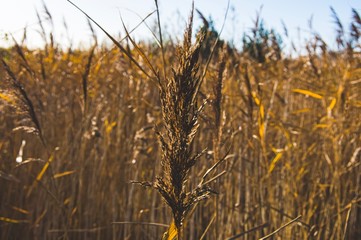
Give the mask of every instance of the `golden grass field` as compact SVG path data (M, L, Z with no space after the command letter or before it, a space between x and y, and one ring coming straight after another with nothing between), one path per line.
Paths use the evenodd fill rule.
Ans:
M242 50L236 49L222 41L215 44L217 33L205 27L197 39L190 42L196 31L188 27L183 41L159 38L159 43L123 41L113 48L96 44L89 50L65 49L44 31L45 47L31 51L21 41L9 49L0 49L0 86L0 239L163 239L172 239L172 229L165 234L170 224L178 229L179 239L259 239L279 229L268 239L360 239L361 205L361 57L360 39L361 20L353 9L353 35L338 35L339 50L330 50L321 38L314 36L303 46L306 54L292 58L281 52L275 38L262 36L257 46L255 42Z

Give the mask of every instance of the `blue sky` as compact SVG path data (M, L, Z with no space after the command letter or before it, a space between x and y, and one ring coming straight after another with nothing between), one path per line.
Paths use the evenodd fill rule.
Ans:
M313 29L321 35L332 47L335 33L333 21L331 17L330 5L334 8L347 29L351 18L351 8L355 8L361 15L361 1L357 0L305 0L301 1L273 0L230 0L231 6L222 36L226 39L234 42L236 46L241 43L242 34L250 28L258 10L263 6L261 14L268 28L274 28L283 35L281 20L286 24L290 36L295 43L302 45L309 34L308 20L313 16ZM37 23L36 10L38 10L42 19L46 18L42 6L44 1L54 19L54 27L45 21L44 25L49 31L53 31L57 42L66 45L70 44L63 26L63 18L67 22L70 37L76 46L88 46L91 42L91 34L85 17L65 0L8 0L0 7L0 46L8 46L12 39L6 38L6 34L11 33L17 39L21 39L23 28L27 25L28 39L27 44L34 47L40 46L42 42L38 33L40 29ZM83 9L108 31L117 37L122 31L121 14L126 26L130 29L136 26L141 21L138 15L145 17L155 9L154 1L150 0L73 0L73 2ZM183 30L191 7L192 0L159 0L162 24L166 26L167 31L175 37L179 37ZM227 6L227 0L195 0L195 7L201 11L205 16L212 16L215 23L216 29L220 29L223 22ZM151 36L149 30L144 26L137 29L134 34L137 39ZM155 13L146 22L153 27L156 19ZM107 38L97 29L98 36L101 41ZM197 17L196 25L201 22Z

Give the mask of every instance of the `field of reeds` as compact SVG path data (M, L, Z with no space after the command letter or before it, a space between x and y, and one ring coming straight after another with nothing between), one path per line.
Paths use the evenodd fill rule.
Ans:
M292 58L283 52L277 34L264 29L260 21L256 21L250 33L244 37L244 49L237 49L226 43L200 13L194 13L194 18L203 18L204 27L192 30L191 18L182 40L165 39L157 32L157 42L136 42L130 37L109 47L96 44L89 50L65 49L51 37L51 33L43 32L45 44L43 49L28 49L25 42L15 42L13 47L0 50L0 181L0 239L177 239L207 239L350 239L360 239L361 205L361 20L357 11L353 9L351 27L346 29L339 21L334 11L336 26L338 49L330 49L318 35L311 37L301 50L306 53Z

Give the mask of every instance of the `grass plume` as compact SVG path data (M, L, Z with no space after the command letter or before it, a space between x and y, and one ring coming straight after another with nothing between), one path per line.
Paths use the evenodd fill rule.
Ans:
M192 45L192 35L193 13L192 11L187 29L184 34L183 44L177 48L177 55L178 65L172 69L172 76L160 84L160 97L162 109L163 122L166 130L164 134L158 131L158 135L161 142L162 150L162 176L158 177L155 186L172 210L175 224L178 230L179 239L182 239L182 231L184 219L191 209L194 204L200 200L208 197L210 191L204 187L187 192L186 183L190 170L203 153L192 155L192 146L199 127L198 119L205 103L199 106L197 97L199 88L201 83L201 79L198 72L199 68L198 64L199 54L202 42L204 40L205 32L199 32L197 36L196 42Z

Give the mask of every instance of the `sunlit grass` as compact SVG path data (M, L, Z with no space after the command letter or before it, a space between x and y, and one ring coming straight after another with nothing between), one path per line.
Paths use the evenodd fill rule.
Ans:
M195 79L201 77L210 54L208 46L214 46L215 34L208 27L202 47L195 47L185 40L184 50L167 38L162 41L163 52L156 44L122 42L118 48L110 49L96 45L87 51L72 49L65 50L52 39L43 49L31 50L20 44L0 52L3 62L0 69L0 239L57 239L62 237L72 239L161 239L180 207L171 204L186 204L189 199L213 193L209 199L189 205L182 217L183 239L225 239L243 235L244 239L258 239L272 232L301 215L297 222L279 231L276 236L282 239L355 239L359 234L361 192L360 188L361 104L361 65L359 35L361 21L354 9L351 38L337 36L339 51L331 51L317 35L308 41L306 48L307 55L290 58L281 52L274 39L260 43L251 51L235 49L223 42L216 46L213 58L198 90L189 95L181 91L190 76ZM130 182L135 181L144 186L156 186L173 210L173 216L160 196L151 188L143 188ZM174 157L178 153L187 157L182 163L188 167L174 165ZM193 164L187 163L192 153L205 153ZM180 121L184 116L172 115L174 109L188 113L185 123ZM189 142L178 150L174 145L179 140L184 141L188 137ZM174 181L177 171L184 173L180 182ZM193 50L199 51L199 59L193 56ZM160 145L156 130L163 137ZM178 100L193 106L178 105ZM195 61L191 67L187 65L191 59ZM159 86L155 75L162 79Z

